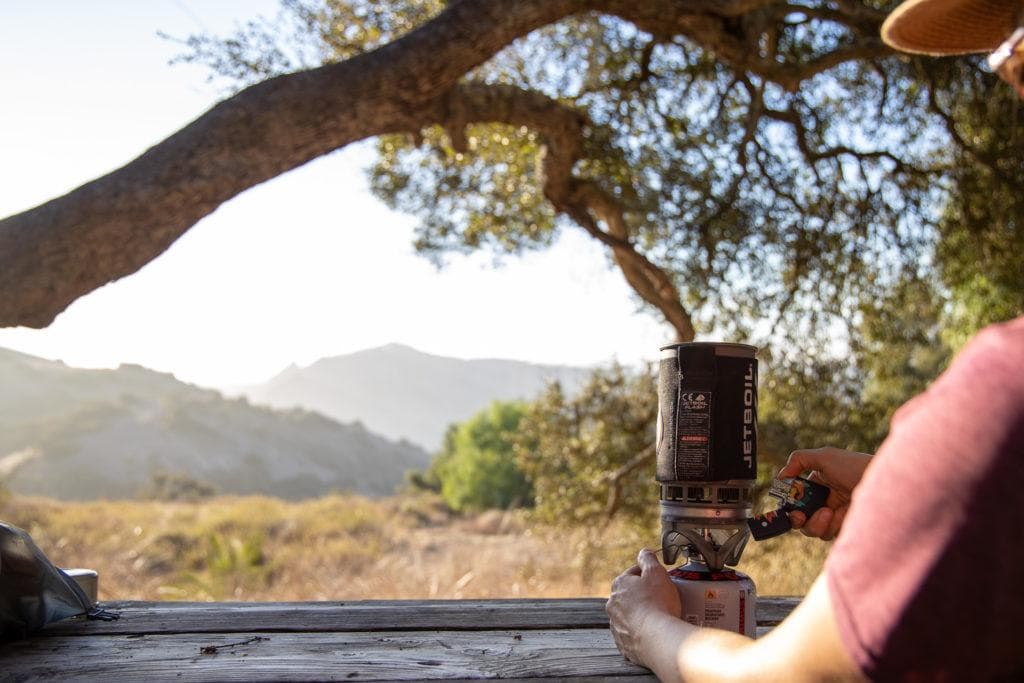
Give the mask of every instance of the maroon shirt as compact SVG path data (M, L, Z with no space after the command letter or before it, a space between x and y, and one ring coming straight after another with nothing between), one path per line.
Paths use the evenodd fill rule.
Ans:
M985 329L967 345L950 367L927 391L902 407L894 417L890 433L856 489L840 535L826 563L830 594L844 646L867 677L885 680L982 680L1024 673L1024 317L1011 322Z

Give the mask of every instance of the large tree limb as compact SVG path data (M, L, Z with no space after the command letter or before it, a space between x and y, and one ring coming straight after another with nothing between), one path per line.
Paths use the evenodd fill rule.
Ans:
M133 273L160 254L196 222L239 193L327 153L364 138L417 127L422 106L450 88L458 79L516 38L586 7L584 0L519 0L514 3L465 0L453 4L433 21L385 47L340 63L271 79L236 94L122 168L36 208L0 221L0 325L46 326L76 298L120 277Z
M759 55L757 26L747 26L744 15L787 4L778 0L522 0L456 0L434 20L384 47L336 64L275 78L243 90L120 169L38 207L0 221L0 326L46 326L77 297L137 270L164 251L190 227L240 192L353 142L385 133L416 130L462 76L517 38L566 16L589 10L617 15L658 36L684 34L736 69L747 70L794 88L794 83L840 61L878 54L873 50L844 49L799 68ZM628 281L644 299L664 311L682 339L692 338L692 327L670 280L633 248L617 205L596 186L559 172L553 160L545 192L559 210L577 219L590 233L610 246ZM578 150L560 150L554 137L552 160L578 159ZM875 18L856 17L856 21L871 23Z

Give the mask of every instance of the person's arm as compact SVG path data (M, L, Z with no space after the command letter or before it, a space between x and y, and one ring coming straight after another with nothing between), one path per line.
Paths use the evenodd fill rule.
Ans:
M864 679L842 644L835 621L824 575L819 576L804 600L791 615L765 637L755 641L734 633L712 628L698 628L682 620L678 594L666 571L652 551L642 550L638 563L616 579L607 607L613 637L626 658L651 669L661 681L858 681Z

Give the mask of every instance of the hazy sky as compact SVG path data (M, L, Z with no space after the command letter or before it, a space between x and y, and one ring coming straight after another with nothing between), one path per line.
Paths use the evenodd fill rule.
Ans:
M456 257L441 271L411 251L413 218L392 212L370 195L362 169L373 154L365 142L323 158L237 196L194 227L166 253L140 271L78 300L46 330L0 329L0 345L80 366L109 367L125 362L138 363L208 387L260 382L286 366L398 341L432 353L462 357L501 357L553 363L588 364L617 359L631 363L654 358L671 331L652 314L641 314L619 272L609 269L603 252L579 232L566 233L553 250L507 261L495 270L489 256ZM277 3L266 0L169 0L4 2L0 9L0 217L23 211L122 165L206 110L219 98L202 68L166 64L180 49L155 35L158 29L180 37L203 30L224 34L238 21L276 12Z

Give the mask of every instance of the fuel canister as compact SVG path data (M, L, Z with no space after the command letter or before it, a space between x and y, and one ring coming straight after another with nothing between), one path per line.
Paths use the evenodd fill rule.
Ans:
M679 593L683 608L682 619L693 625L703 627L713 627L738 633L753 638L756 633L756 591L754 583L747 575L731 569L711 570L702 562L691 560L688 564L669 570L669 576Z

